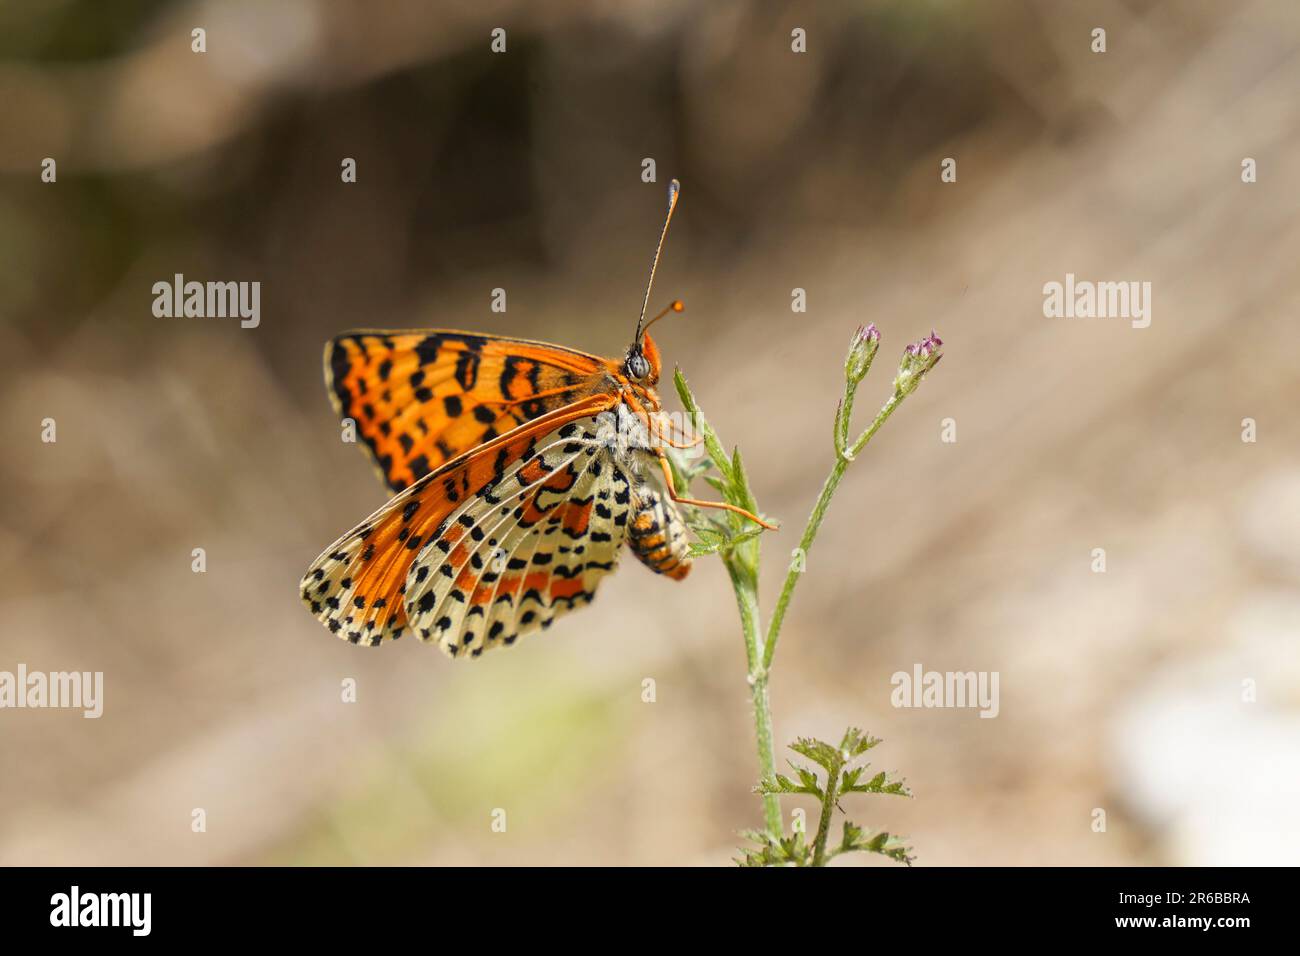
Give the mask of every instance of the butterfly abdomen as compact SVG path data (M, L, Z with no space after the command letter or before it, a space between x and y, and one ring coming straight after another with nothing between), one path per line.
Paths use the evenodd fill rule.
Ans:
M657 573L679 580L687 576L691 567L687 530L679 512L653 488L644 486L637 491L637 507L629 523L628 532L628 544L638 560Z

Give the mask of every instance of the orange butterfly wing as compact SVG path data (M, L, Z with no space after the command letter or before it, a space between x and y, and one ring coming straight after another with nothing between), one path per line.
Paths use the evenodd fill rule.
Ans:
M591 394L611 362L579 351L533 341L450 330L423 331L352 331L338 336L325 345L325 374L329 393L341 418L353 420L385 483L395 492L405 489L472 448L491 441L521 425Z
M544 414L453 459L418 479L324 551L310 567L301 582L301 598L333 633L354 643L377 645L385 639L398 639L407 625L404 601L407 574L420 551L447 531L444 523L459 504L500 479L511 466L532 452L539 438L573 421L600 414L619 403L616 394L598 393Z
M601 578L615 569L627 534L629 512L635 505L634 479L617 452L616 417L604 415L576 421L538 440L536 450L509 468L487 494L475 496L454 512L445 534L418 555L407 580L406 605L410 625L422 641L435 642L448 656L477 657L486 649L513 644L519 636L548 627L557 616L591 602Z

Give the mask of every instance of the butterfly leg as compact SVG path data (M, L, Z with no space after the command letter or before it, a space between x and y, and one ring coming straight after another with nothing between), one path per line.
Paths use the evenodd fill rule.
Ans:
M777 526L763 520L744 509L726 502L711 502L679 496L676 491L671 472L665 453L660 449L655 449L664 476L665 484L671 499L675 502L701 508L709 508L725 510L738 514L752 521L769 530L777 530Z
M660 446L651 449L658 459L665 481L665 486L674 502L701 508L711 508L730 511L746 518L769 530L777 530L777 526L764 521L743 508L724 502L710 502L678 496L665 452ZM649 413L639 402L629 396L624 396L624 400L636 415L642 419L650 434L657 435L661 440L665 437L656 429Z
M697 435L695 438L684 443L675 441L669 433L660 430L656 432L656 438L664 444L676 449L686 450L698 447L704 440L702 435Z
M663 444L681 450L688 450L699 446L704 440L702 435L698 435L684 443L677 442L670 433L675 426L670 418L666 431L661 425L664 416L662 412L657 412L653 415L637 400L631 396L625 396L624 400L637 416L642 420L646 427L647 433ZM684 427L681 431L686 434Z
M702 432L696 432L693 438L690 438L685 444L673 446L680 448L694 448L704 443L704 437ZM670 420L670 427L681 432L683 438L686 438L690 433L684 424L679 427L676 422Z
M678 449L687 450L697 447L703 443L704 439L702 434L696 434L693 438L689 437L690 432L684 425L679 425L677 421L663 412L659 412L652 416L647 412L646 417L647 422L652 422L651 433L665 445ZM684 440L680 442L673 437L675 432L680 432Z

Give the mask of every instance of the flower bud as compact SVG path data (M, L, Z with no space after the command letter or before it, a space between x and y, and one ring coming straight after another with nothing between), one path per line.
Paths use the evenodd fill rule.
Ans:
M942 356L941 347L943 343L933 331L930 335L918 342L908 345L904 352L894 384L896 396L901 398L914 391L926 373L936 365Z
M873 323L864 328L860 326L852 339L845 363L845 377L850 386L855 386L865 377L879 347L880 334Z

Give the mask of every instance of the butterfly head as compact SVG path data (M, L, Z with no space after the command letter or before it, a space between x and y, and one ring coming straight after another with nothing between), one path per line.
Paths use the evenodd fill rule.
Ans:
M631 383L646 386L653 386L659 382L661 366L660 354L655 341L647 334L642 335L641 340L632 344L628 350L621 369L622 373Z
M647 323L645 317L656 270L662 251L663 245L680 193L680 184L675 178L670 184L667 212L656 249L633 341L627 352L620 370L623 376L634 386L649 390L659 381L661 365L658 348L648 333L649 327L671 312L681 313L685 307L681 300L675 300Z

